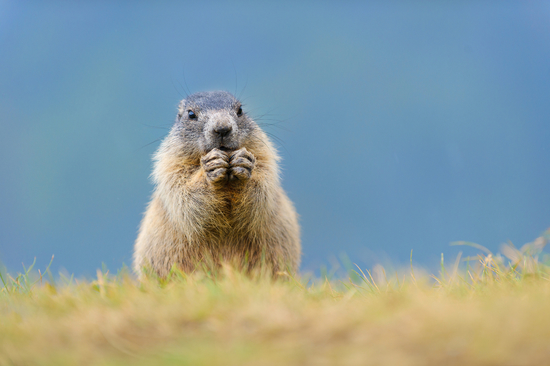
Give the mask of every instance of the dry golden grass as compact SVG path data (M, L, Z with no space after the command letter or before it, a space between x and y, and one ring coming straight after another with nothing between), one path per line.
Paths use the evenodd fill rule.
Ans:
M128 275L111 276L99 272L95 281L55 285L43 280L31 285L27 274L11 279L4 276L5 284L0 294L0 365L359 365L550 365L550 268L537 259L547 239L541 237L520 251L509 246L502 251L508 259L488 254L471 261L470 267L445 269L433 279L418 275L418 269L404 278L373 281L369 272L358 270L349 281L308 281L287 276L276 281L260 273L245 275L227 266L214 275L201 271L188 276L174 270L171 280L150 279L139 285Z

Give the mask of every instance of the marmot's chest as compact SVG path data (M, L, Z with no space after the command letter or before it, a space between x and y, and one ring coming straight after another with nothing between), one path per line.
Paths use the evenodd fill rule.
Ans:
M243 199L244 192L245 186L238 189L229 186L225 189L216 191L216 194L219 201L219 208L222 212L230 217L236 214L240 211L246 208Z

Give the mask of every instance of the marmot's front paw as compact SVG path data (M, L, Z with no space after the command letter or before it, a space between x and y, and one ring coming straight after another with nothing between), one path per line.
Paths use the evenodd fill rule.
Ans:
M245 181L249 179L255 164L255 157L245 148L241 148L231 154L229 164L230 165L229 172L229 181Z
M229 160L229 156L224 152L218 149L213 149L208 153L201 158L201 165L205 172L208 181L214 184L218 184L227 181L228 174Z

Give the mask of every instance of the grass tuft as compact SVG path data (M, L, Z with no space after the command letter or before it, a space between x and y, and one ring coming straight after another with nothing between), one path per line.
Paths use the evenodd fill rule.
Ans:
M151 274L138 283L125 266L116 275L99 269L94 280L78 280L65 274L55 281L48 268L44 272L34 271L32 265L15 277L0 271L0 365L306 365L329 364L362 365L546 365L550 356L550 262L543 250L550 237L548 231L534 241L518 249L510 243L503 245L500 253L493 253L474 243L456 243L475 247L482 253L478 256L465 258L459 255L449 266L442 257L440 273L431 276L412 266L407 271L389 272L382 265L366 270L343 260L348 275L342 279L325 269L321 277L295 276L283 271L274 279L269 269L243 270L227 264L215 271L205 267L193 273L185 273L174 267L164 280Z

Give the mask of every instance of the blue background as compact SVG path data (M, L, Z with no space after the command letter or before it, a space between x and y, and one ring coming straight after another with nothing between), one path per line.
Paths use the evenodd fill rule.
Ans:
M344 251L355 262L366 265L385 260L397 265L407 263L412 248L415 262L427 266L436 265L441 252L450 258L465 248L449 247L449 242L467 239L497 251L500 243L510 240L518 246L535 238L550 225L550 7L548 2L309 2L199 2L195 4L180 2L0 2L0 260L13 272L37 259L38 268L44 268L54 253L53 270L63 268L78 275L92 275L102 262L113 270L131 262L132 248L139 222L153 187L150 182L151 156L175 118L177 104L188 88L193 92L220 88L241 94L246 109L275 139L283 159L283 184L301 216L303 247L303 270L314 270Z

